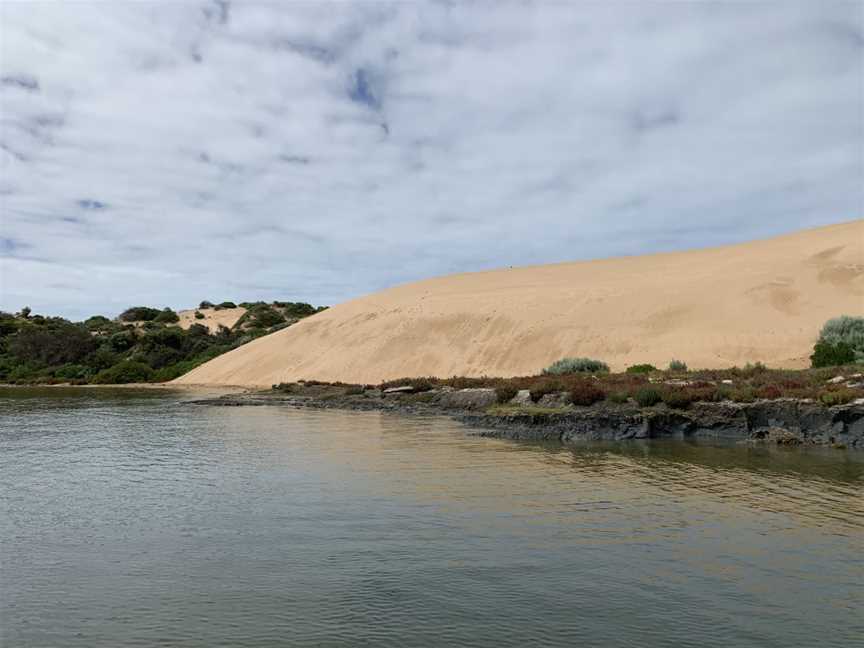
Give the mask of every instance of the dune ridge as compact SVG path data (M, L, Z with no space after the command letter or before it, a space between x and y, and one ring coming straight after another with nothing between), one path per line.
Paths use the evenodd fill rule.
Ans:
M585 356L602 359L617 371L639 362L665 366L673 357L687 362L690 367L719 368L759 361L774 367L801 368L809 365L808 357L822 324L829 318L843 314L864 315L864 219L763 240L701 250L517 268L444 276L399 286L343 303L211 360L175 381L182 384L260 386L303 379L368 383L408 376L508 376L533 374L563 356Z

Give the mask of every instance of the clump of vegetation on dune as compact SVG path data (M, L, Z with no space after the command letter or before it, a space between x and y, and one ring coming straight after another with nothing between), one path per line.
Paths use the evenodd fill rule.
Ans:
M609 368L607 364L598 360L587 358L578 358L569 357L558 360L542 371L544 375L562 375L578 373L609 373Z
M814 352L810 359L813 367L823 367L841 365L856 362L864 362L864 317L844 316L830 319L823 327L818 340L814 347Z
M245 324L228 329L222 325L214 331L197 322L185 330L177 326L180 317L172 309L137 306L124 310L116 320L98 314L79 323L62 318L34 315L28 307L17 314L0 312L0 382L20 384L48 384L61 383L84 384L118 384L134 382L163 382L179 377L197 366L230 350L320 310L303 303L279 302L288 306L271 306L261 303L255 304L255 311ZM281 313L289 309L295 316L290 321ZM229 301L219 305L228 308Z

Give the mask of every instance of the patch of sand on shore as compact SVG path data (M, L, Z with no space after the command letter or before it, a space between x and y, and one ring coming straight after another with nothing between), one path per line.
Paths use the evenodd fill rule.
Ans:
M448 276L407 284L343 303L218 357L178 379L177 383L263 386L302 379L371 383L405 376L506 376L534 374L564 356L586 356L604 360L616 371L641 362L665 367L672 358L683 360L692 368L720 368L760 361L774 367L801 368L809 365L808 356L825 320L842 314L864 315L864 220L860 220L732 246L683 252L519 268Z
M211 333L217 331L220 325L224 326L231 329L247 310L243 307L219 309L211 308L183 310L178 312L179 319L178 326L184 329L188 329L192 324L197 323L207 326ZM195 312L199 312L205 317L202 319L195 319Z

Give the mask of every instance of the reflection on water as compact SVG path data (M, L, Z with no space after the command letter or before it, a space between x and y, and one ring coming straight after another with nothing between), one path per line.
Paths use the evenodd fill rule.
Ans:
M861 453L654 442L573 446L521 444L473 436L463 427L444 418L409 418L373 413L300 411L277 407L225 408L190 406L171 393L88 390L0 391L0 484L2 488L0 614L2 645L355 646L575 646L850 646L861 638L864 458Z

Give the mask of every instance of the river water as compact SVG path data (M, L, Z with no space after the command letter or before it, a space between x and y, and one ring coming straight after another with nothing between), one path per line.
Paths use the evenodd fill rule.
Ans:
M531 445L472 436L471 430L446 418L266 407L190 406L187 393L93 389L9 389L0 391L0 638L3 647L241 646L547 646L860 647L864 633L864 503L864 453L821 449L789 450L663 442L575 446Z

